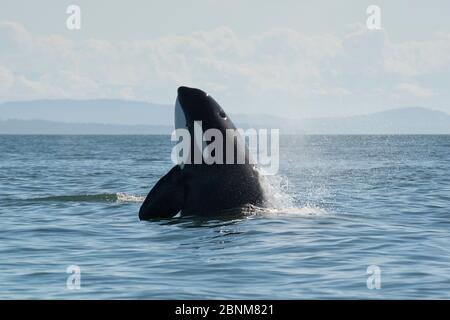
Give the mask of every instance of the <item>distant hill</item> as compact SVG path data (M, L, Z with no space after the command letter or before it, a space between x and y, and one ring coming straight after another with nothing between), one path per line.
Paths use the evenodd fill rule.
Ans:
M38 101L12 102L0 104L0 134L169 134L173 129L173 115L174 109L172 105L154 104L143 102L120 100L42 100ZM237 127L246 128L280 128L282 133L295 134L450 134L450 115L444 112L418 107L410 107L348 117L332 118L288 119L271 115L257 114L253 115L245 114L230 115Z
M450 134L450 115L444 112L418 107L409 107L379 112L370 114L347 117L335 118L286 119L270 116L253 117L248 115L237 116L243 127L258 127L281 128L283 132L288 133L323 134Z
M91 123L70 123L41 120L0 120L0 134L47 134L51 135L56 134L72 134L76 135L81 134L117 134L123 135L128 134L132 135L151 134L169 134L173 131L173 126L153 125L121 125L113 124Z
M35 120L42 120L58 122L75 123L97 123L127 125L156 125L173 124L173 105L155 104L137 101L99 99L97 100L42 100L30 101L8 102L0 104L0 119Z

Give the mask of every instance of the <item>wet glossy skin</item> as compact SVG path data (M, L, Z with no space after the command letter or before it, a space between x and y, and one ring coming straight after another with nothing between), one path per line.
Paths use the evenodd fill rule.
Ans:
M181 215L203 215L201 216L228 214L233 211L237 213L239 209L248 205L263 206L265 197L260 183L258 170L248 161L248 151L245 146L234 141L234 155L235 161L239 153L245 153L245 164L239 164L215 164L187 164L182 167L176 166L157 183L149 193L140 210L139 217L144 220L159 217L172 217L181 211ZM198 89L179 87L178 92L178 101L182 109L186 126L191 134L192 144L194 147L194 121L202 121L202 127L204 131L212 128L220 130L224 136L227 129L237 129L225 112L215 100L204 92ZM226 149L224 144L224 157L226 157Z

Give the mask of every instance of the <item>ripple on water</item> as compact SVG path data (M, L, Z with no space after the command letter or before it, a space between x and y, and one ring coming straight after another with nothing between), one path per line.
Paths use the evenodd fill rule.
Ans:
M170 167L170 145L167 137L136 136L94 137L68 136L64 137L0 136L0 298L173 298L177 299L230 298L278 299L313 298L450 298L450 266L449 203L449 136L397 136L281 137L281 180L272 181L284 186L288 196L282 193L275 194L275 208L250 210L249 215L222 219L187 217L140 222L137 215L140 204L150 188ZM66 290L67 268L70 264L81 267L81 290ZM367 268L372 264L381 268L381 290L367 290ZM149 150L149 154L143 155L141 150Z

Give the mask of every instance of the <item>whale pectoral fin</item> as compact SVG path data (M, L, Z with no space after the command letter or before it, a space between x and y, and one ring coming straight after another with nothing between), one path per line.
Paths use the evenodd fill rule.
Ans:
M184 187L183 176L180 168L178 165L173 168L164 176L159 180L151 190L144 201L139 211L139 216L140 220L146 220L154 218L167 218L175 216L183 207L184 195Z

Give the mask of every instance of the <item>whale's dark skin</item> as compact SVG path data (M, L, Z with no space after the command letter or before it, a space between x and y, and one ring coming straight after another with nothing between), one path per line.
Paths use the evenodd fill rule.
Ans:
M254 165L249 163L249 153L245 145L234 142L234 164L205 164L207 163L177 165L173 168L155 184L144 201L139 212L139 219L144 220L155 218L169 218L181 212L181 215L218 216L228 214L250 205L261 207L265 205L265 196L260 181L259 174ZM202 121L203 132L211 128L220 129L224 138L224 159L226 159L225 136L225 129L236 129L232 122L217 102L210 96L201 90L181 86L178 90L178 100L184 114L184 119L191 135L191 139L194 140L194 121ZM245 164L237 164L236 160L238 153L245 152Z

